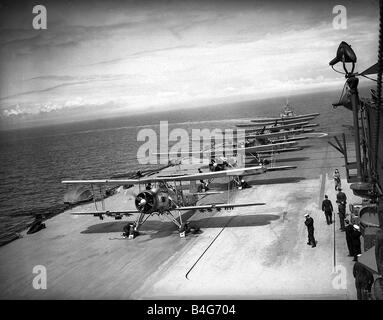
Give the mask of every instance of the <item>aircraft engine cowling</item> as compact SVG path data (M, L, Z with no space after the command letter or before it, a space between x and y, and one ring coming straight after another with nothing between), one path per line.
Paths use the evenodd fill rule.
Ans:
M156 194L152 191L147 190L142 192L141 192L136 196L135 201L135 205L138 211L145 214L149 214L155 211L157 207L157 199Z

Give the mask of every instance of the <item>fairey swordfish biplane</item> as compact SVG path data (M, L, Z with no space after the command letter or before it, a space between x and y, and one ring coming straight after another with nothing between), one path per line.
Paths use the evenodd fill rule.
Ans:
M97 209L95 197L93 197L96 210L92 212L73 212L72 214L84 215L89 214L96 216L103 220L103 215L118 219L130 215L137 214L136 220L125 227L125 232L130 238L134 238L138 233L139 229L148 218L155 215L162 216L169 219L179 228L180 236L184 237L188 229L188 222L182 220L181 211L198 210L202 211L223 210L232 209L236 207L242 207L264 205L265 203L254 202L237 204L230 203L230 188L232 181L241 189L245 181L241 178L245 176L260 174L271 171L295 169L297 166L266 166L262 163L249 167L245 167L246 154L264 151L278 151L296 144L295 140L264 145L241 146L235 145L228 148L224 143L221 147L206 150L185 152L167 153L166 156L179 156L186 155L190 156L196 153L200 155L208 153L211 158L219 159L219 154L231 151L234 155L231 161L224 156L226 165L203 173L200 168L198 173L192 174L178 174L152 177L143 177L136 179L79 180L66 180L61 182L65 184L90 184L93 190L93 185L138 185L139 192L135 198L135 204L136 210L110 211ZM213 191L207 192L207 187L213 179L229 177L227 193L227 203L216 203L197 205L198 200L211 194L222 193L222 191ZM189 182L189 190L184 190L185 182ZM201 182L202 188L197 188L197 181ZM178 220L171 212L178 212ZM145 190L141 191L142 184L146 186ZM102 208L106 207L102 199ZM153 153L158 156L162 153Z
M167 218L175 224L179 229L180 236L184 237L188 231L189 227L187 221L183 221L181 212L190 210L213 211L230 210L237 207L257 206L266 204L261 202L235 203L214 203L199 205L196 204L201 198L212 194L223 193L223 191L202 192L198 192L197 185L197 181L209 180L226 177L229 178L227 193L227 199L230 200L230 179L234 177L265 173L266 168L262 166L255 166L246 168L237 168L223 171L211 172L206 172L195 174L190 174L150 177L145 177L138 179L120 179L98 180L65 180L61 183L68 184L87 184L92 186L111 185L138 185L139 192L134 199L136 210L109 211L105 210L98 210L95 199L95 211L89 212L71 212L75 215L93 215L101 219L105 216L113 217L117 220L123 219L121 217L137 214L137 218L133 223L129 223L124 230L130 240L139 234L139 229L145 222L149 218L155 215ZM185 190L184 182L189 182L189 189ZM171 213L175 211L178 213L178 219ZM105 208L104 204L102 199L102 208ZM144 185L146 190L141 190Z

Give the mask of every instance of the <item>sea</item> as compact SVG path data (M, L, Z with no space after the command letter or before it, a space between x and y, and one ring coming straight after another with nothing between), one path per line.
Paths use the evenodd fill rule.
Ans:
M168 111L88 121L76 122L51 126L14 130L0 131L0 245L8 242L19 232L26 229L33 220L35 214L40 213L48 218L61 213L69 206L62 200L69 187L60 183L64 179L82 179L109 178L116 175L126 175L137 170L155 169L162 166L158 164L142 165L137 158L137 150L144 142L136 140L140 130L149 128L158 133L160 121L169 121L169 131L175 128L185 129L191 135L191 129L235 128L235 123L247 119L279 116L286 101L286 95L262 100L253 100L194 108L175 109ZM318 112L322 114L314 121L320 124L316 131L326 132L330 124L339 124L340 129L343 124L352 124L352 112L342 107L333 110L331 103L338 101L342 87L337 90L288 96L290 106L298 114ZM364 91L367 97L368 87Z

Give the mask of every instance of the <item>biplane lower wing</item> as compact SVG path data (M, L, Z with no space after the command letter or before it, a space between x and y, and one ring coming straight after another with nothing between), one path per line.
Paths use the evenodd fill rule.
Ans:
M238 207L242 207L255 206L265 205L267 203L244 203L238 204L223 203L219 204L213 204L201 205L191 206L179 207L174 210L178 210L180 211L195 210L207 210L222 209L226 210L231 209Z
M296 141L300 141L309 139L309 137L305 136L299 136L297 137L293 137L277 139L271 140L272 143L289 142Z
M304 149L301 147L290 147L292 148L287 148L274 151L275 152L268 150L256 152L259 154L265 154L280 153L289 152L300 151Z
M252 133L250 134L246 134L246 138L275 138L289 136L301 134L305 133L305 130L301 128L300 129L296 129L287 131L282 131L270 133L256 134ZM311 131L314 131L312 128Z
M267 167L267 171L277 171L290 170L295 169L298 167L296 166L270 166L272 167Z
M122 218L122 216L131 216L134 214L139 213L139 211L135 210L126 210L122 211L96 211L76 212L70 212L71 215L90 215L102 218L104 216L113 217L117 219L120 218Z
M201 205L191 206L177 207L172 210L184 211L195 210L204 210L211 211L216 209L219 210L230 210L238 207L259 206L267 204L265 203L258 203L252 202L254 203L241 203L237 204L225 203L221 203ZM71 212L71 215L91 215L103 219L103 216L112 217L116 219L120 219L124 216L132 216L133 214L137 214L141 213L137 210L132 210L130 211L99 211L77 212Z
M237 150L244 150L245 152L246 153L253 152L270 151L270 152L275 151L283 150L285 148L291 147L296 145L299 143L295 141L289 141L291 142L286 142L274 143L265 145L249 146L251 147L240 148Z

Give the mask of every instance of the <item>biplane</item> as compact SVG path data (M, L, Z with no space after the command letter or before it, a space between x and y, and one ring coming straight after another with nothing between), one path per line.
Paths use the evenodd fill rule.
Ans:
M310 133L314 131L314 129L305 129L301 128L299 129L278 131L278 132L267 133L263 133L260 131L253 133L248 133L245 135L246 139L254 139L258 142L263 145L268 144L272 144L286 142L296 141L308 139L308 135L301 135L303 134Z
M92 215L103 219L104 216L113 217L117 220L121 220L123 216L129 216L134 214L138 214L136 220L126 226L126 232L130 240L138 235L140 227L151 217L155 215L161 216L167 218L178 227L180 236L184 237L189 228L187 220L183 222L181 212L190 210L211 211L231 210L237 207L243 207L264 205L265 203L256 202L242 203L238 204L232 203L216 203L197 205L197 201L201 200L201 197L221 192L198 192L197 185L197 180L202 181L206 179L212 179L226 177L230 178L262 173L266 170L263 166L252 166L254 167L232 169L223 171L168 176L146 177L139 179L116 179L94 180L65 180L61 182L64 184L87 184L92 186L111 185L139 185L139 191L134 200L136 210L108 211L104 209L105 207L102 198L102 206L103 210L97 210L96 201L94 197L94 202L96 210L91 212L71 212L75 215ZM184 189L182 182L189 181L189 187L188 194ZM227 197L230 201L230 182L229 180L227 192ZM172 210L178 212L178 219L172 214ZM146 185L146 189L141 191L141 185Z
M217 155L228 153L235 153L238 155L242 153L249 154L256 152L263 151L269 151L271 152L281 150L285 148L294 146L298 143L294 141L289 142L271 143L272 144L258 145L253 144L247 146L240 143L239 145L234 144L230 146L226 143L222 144L222 147L205 150L187 151L180 151L164 153L153 153L153 155L184 156L200 155L202 154L209 155L213 157Z
M263 131L277 132L281 130L287 130L291 129L308 128L318 126L318 124L310 124L309 121L301 121L301 122L285 124L278 125L280 124L265 125ZM237 127L245 128L249 128L254 131L258 131L259 129L259 124L246 123L244 124L236 124Z
M306 121L310 121L316 118L317 115L308 115L297 118L286 117L273 120L264 120L260 119L254 120L250 120L251 123L249 125L267 126L268 125L281 125L297 123Z
M312 129L299 129L274 133L260 134L244 134L244 132L234 132L228 136L224 135L214 135L210 136L210 148L187 151L180 150L172 152L162 153L151 153L159 157L165 155L169 157L176 158L179 162L179 157L184 158L188 156L203 156L204 159L210 158L210 162L209 167L211 171L224 170L236 167L238 168L245 167L245 162L246 156L251 156L255 159L258 159L257 165L267 165L271 162L264 163L258 155L263 153L272 154L282 152L285 150L293 151L292 147L296 146L299 140L306 139L306 137L287 137L295 134L312 132ZM271 171L295 169L297 166L267 166L265 171ZM280 141L274 140L269 140L268 137L280 137Z
M268 118L252 119L251 122L259 124L271 123L272 124L276 122L279 123L289 121L295 121L299 120L303 121L303 119L307 120L311 120L315 118L321 114L319 113L311 113L309 114L297 115L285 116L281 115L280 117Z
M291 136L295 136L303 134L310 133L314 131L314 129L309 129L301 128L290 130L284 130L276 132L270 133L265 133L266 130L263 130L263 128L260 129L255 131L251 130L249 133L249 130L246 130L246 133L240 132L233 132L233 133L237 139L245 138L249 138L262 139L269 138L270 140L274 138L286 138ZM226 140L232 140L232 138L228 138L224 136L216 136L218 137L214 137L215 141Z
M290 105L288 99L286 99L286 103L283 107L283 111L280 115L279 117L267 118L262 118L254 119L250 120L250 121L259 125L282 125L295 123L305 121L309 121L315 118L321 114L319 113L311 113L307 114L297 115L293 109Z
M276 132L269 133L264 133L265 130L262 129L245 133L241 132L234 132L236 139L241 139L245 141L245 147L251 147L259 145L265 146L263 148L259 148L255 149L254 148L248 149L248 153L254 151L258 152L265 151L269 151L267 146L270 146L270 152L275 151L282 150L278 147L273 149L273 144L298 141L308 139L309 137L308 133L314 132L314 129L299 128L299 129L288 130L284 130ZM234 140L233 137L228 138L224 136L219 136L215 137L215 141L222 141L229 142ZM284 149L292 146L282 145L278 145L283 147L282 149ZM223 142L222 146L226 145Z

